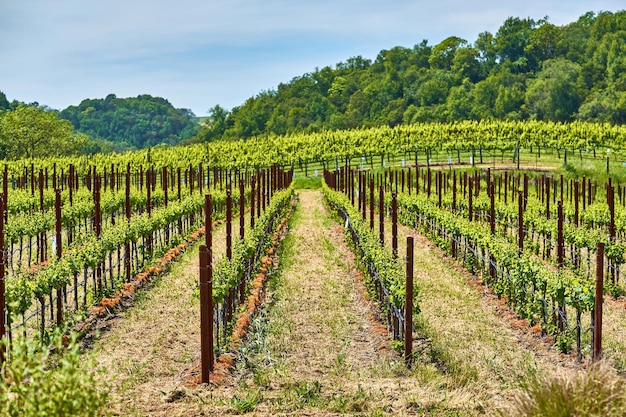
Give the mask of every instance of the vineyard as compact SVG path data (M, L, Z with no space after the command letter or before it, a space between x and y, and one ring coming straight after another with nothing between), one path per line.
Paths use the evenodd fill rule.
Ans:
M573 374L600 361L610 368L611 379L626 369L626 350L623 269L626 262L626 189L621 160L626 133L621 126L496 121L417 125L253 139L87 157L6 162L0 198L0 331L4 383L0 392L7 415L96 415L104 407L113 415L234 414L243 413L329 415L344 413L367 415L492 415L513 403L521 381L540 375ZM48 365L64 379L82 365L74 404L55 414L55 393L30 382L29 372Z

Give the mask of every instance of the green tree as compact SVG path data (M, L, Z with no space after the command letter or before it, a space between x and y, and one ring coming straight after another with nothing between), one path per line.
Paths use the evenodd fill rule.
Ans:
M207 121L198 134L202 139L204 141L208 141L220 138L224 133L226 129L226 122L229 112L218 104L208 110L209 116Z
M9 109L10 108L10 104L6 97L6 96L1 90L0 92L0 111Z
M59 119L55 112L47 112L40 108L21 104L14 110L4 114L0 121L0 142L5 153L4 157L13 158L28 158L54 156L69 155L77 152L87 141L88 137L83 134L75 133L72 124L66 120Z
M495 45L496 55L503 61L508 60L519 71L524 71L528 69L528 59L525 53L525 49L529 41L535 25L535 21L531 19L524 19L509 17L499 29L496 34Z
M531 116L540 120L567 121L572 120L576 113L580 104L580 89L579 82L581 74L581 69L579 65L562 58L545 61L542 69L537 78L530 82L526 97L526 105Z
M431 56L429 58L429 62L432 68L438 69L451 70L455 55L459 48L467 46L467 41L461 38L454 36L452 36L447 38L433 48Z

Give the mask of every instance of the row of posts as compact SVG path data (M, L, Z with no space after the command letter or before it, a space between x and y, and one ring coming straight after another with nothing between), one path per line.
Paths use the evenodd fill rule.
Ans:
M4 339L7 333L6 286L6 269L8 252L5 248L4 241L5 237L4 230L8 215L7 205L8 185L8 169L6 165L3 174L2 193L0 197L0 249L0 341ZM61 186L66 185L69 192L69 204L73 204L73 190L78 189L79 178L73 165L70 165L68 175L62 174L57 183L56 165L52 176L55 193L55 256L59 258L63 255L61 210ZM92 220L94 232L99 237L102 231L101 189L110 185L112 191L119 186L120 180L119 170L116 175L109 175L107 185L107 174L99 175L94 168L89 170L84 182L88 189L92 191L94 203L94 214ZM257 216L269 200L269 196L261 191L287 182L287 174L275 166L267 172L257 170L258 186L255 193L254 177L252 181L252 208L257 200ZM150 215L152 210L151 193L155 188L157 177L154 169L143 170L140 166L140 177L135 178L140 187L144 183L147 195L146 212ZM37 187L39 191L40 211L44 212L44 201L43 192L48 182L47 170L39 170L38 181L35 182L34 168L31 167L32 175L26 173L24 179L29 178L33 193ZM181 199L181 171L179 167L174 175L167 167L162 167L161 184L165 193L165 206L168 202L168 177L177 178L178 188L178 198ZM130 191L132 174L128 163L125 178L125 218L131 219ZM56 293L56 313L55 322L59 327L63 321L63 304L65 288L57 288ZM214 167L213 172L214 184L224 184L229 188L231 184L231 175ZM124 249L125 280L130 283L131 275L130 242L126 242ZM46 261L45 231L42 236L38 236L39 241L37 259L41 262ZM98 265L95 272L98 293L102 292L102 281L103 265ZM191 168L184 175L192 193L195 175L190 174L195 171ZM201 165L197 171L198 175L197 181L200 192L202 191L203 171ZM152 236L148 236L145 243L149 252L152 248ZM242 193L247 181L239 175ZM66 236L70 244L73 238L71 229ZM210 178L211 170L207 169L207 178ZM110 221L115 224L115 213ZM243 237L243 219L240 228ZM250 222L254 224L254 211ZM46 326L42 317L42 329ZM5 357L0 354L0 363ZM244 199L240 198L241 204L244 205ZM22 182L18 179L18 186Z
M213 313L214 309L213 298L213 254L212 250L213 240L212 227L213 223L212 196L208 193L205 197L204 211L205 215L205 242L199 249L200 322L201 330L201 377L202 383L209 383L209 375L214 369L215 354L213 337L214 333ZM251 178L250 207L250 229L255 228L255 218L261 217L261 210L264 211L275 191L288 187L293 177L293 171L284 171L275 165L268 171L257 172L257 176ZM227 321L231 320L237 298L240 304L244 304L246 284L244 273L240 278L236 288L230 289L227 299ZM232 224L233 220L231 191L227 188L226 211L226 256L230 261L232 258ZM239 238L243 240L245 236L245 181L239 181Z
M344 191L355 204L355 174L358 182L358 207L362 214L363 219L366 219L367 195L364 191L369 187L370 229L374 231L374 179L370 177L368 185L366 173L362 171L343 170L325 174L326 181L332 188ZM602 313L604 270L604 243L598 241L596 251L596 295L594 309L592 313L593 341L593 359L598 360L601 355L602 333ZM528 178L526 174L517 176L517 183L522 189L518 191L518 243L520 254L524 249L524 214L528 193ZM564 264L565 245L563 231L564 220L563 203L559 200L557 212L557 263L560 269ZM478 194L480 179L479 174L471 175L464 173L463 192L468 189L468 214L470 222L474 220L472 197ZM495 206L496 184L488 168L486 178L487 184L486 188L490 200L489 219L491 233L495 236ZM607 201L610 214L609 237L612 242L615 238L614 188L610 179L606 188ZM384 174L384 181L379 188L379 239L384 245L384 195L387 184L387 173ZM397 202L396 193L392 193L391 206L392 228L392 251L397 257ZM543 176L538 184L542 199L546 204L546 217L550 219L550 179ZM572 194L576 209L575 213L576 225L578 220L579 182L573 181ZM436 179L439 199L440 208L444 172L437 171ZM588 191L582 200L590 204L592 192L591 181L586 180ZM490 255L489 275L495 280L496 274L495 262ZM430 192L430 170L428 170L423 182L425 191ZM455 211L456 183L456 173L454 173L452 185L453 189L453 211ZM564 326L561 315L557 315L559 329L563 330ZM456 243L453 238L452 246L453 256L456 256ZM395 171L395 185L398 190L399 175ZM400 171L402 188L404 190L404 171ZM408 169L408 184L411 184L411 170ZM509 178L506 172L504 184L509 184ZM616 268L611 268L613 282ZM389 171L389 180L393 178L393 173ZM561 194L564 189L561 177ZM415 187L419 190L419 179Z

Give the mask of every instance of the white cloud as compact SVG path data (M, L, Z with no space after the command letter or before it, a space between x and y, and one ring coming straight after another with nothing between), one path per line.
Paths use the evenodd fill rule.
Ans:
M520 1L402 0L320 0L316 1L270 0L225 0L221 1L177 0L109 0L105 2L78 0L8 0L0 2L0 48L4 65L0 66L0 88L11 99L44 103L60 109L88 97L103 97L111 91L121 97L144 93L164 96L177 106L189 108L200 114L216 103L231 107L260 92L317 67L332 65L357 54L373 60L378 51L399 45L410 47L425 38L433 45L448 36L460 36L472 43L480 31L495 32L508 16L539 18L549 15L552 23L563 24L572 21L592 7L596 10L616 10L624 8L618 0L599 0L590 5L587 1L535 0Z

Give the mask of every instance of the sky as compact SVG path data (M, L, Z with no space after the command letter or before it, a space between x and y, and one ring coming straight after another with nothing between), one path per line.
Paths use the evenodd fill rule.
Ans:
M559 26L575 21L586 12L626 10L624 0L473 0L221 0L0 0L0 89L10 101L36 102L60 110L89 98L103 98L112 93L121 98L147 94L166 98L177 108L190 109L197 116L206 116L210 108L218 104L229 110L263 91L272 90L298 76L360 56L374 60L380 51L398 46L411 47L426 39L431 46L450 36L458 36L473 44L480 32L488 31L494 34L508 17L542 19L547 16L549 22Z

